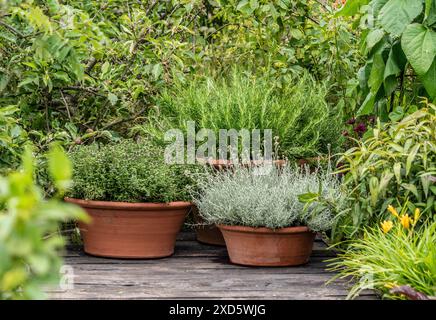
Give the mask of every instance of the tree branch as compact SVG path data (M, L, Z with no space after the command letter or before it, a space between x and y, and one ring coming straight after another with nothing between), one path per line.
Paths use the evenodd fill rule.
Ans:
M25 35L18 30L12 26L8 24L1 20L0 21L0 25L1 25L7 29L14 34L20 37L21 38L25 38Z

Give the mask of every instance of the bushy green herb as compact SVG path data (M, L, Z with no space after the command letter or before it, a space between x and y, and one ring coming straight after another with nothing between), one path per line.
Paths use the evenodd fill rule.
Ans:
M198 131L203 128L213 130L218 138L220 129L261 129L271 129L274 136L278 137L281 154L290 157L299 157L312 156L322 152L327 153L325 146L329 144L337 146L340 140L340 117L330 115L330 111L325 99L327 90L325 86L317 83L307 74L303 74L298 80L290 81L280 89L275 87L270 77L258 77L252 74L234 68L229 78L213 78L197 79L189 83L176 82L172 88L164 91L158 102L158 113L150 115L152 119L146 129L152 136L162 138L162 133L169 129L178 128L187 131L187 121L194 121Z
M238 167L234 170L206 174L204 178L199 180L199 192L194 195L194 201L198 207L201 215L207 222L228 225L238 225L256 227L278 228L302 225L307 226L314 231L324 231L330 228L333 216L332 212L327 208L321 212L316 210L318 204L314 202L305 208L305 204L299 201L299 195L309 192L317 192L321 187L325 198L342 198L338 180L327 172L318 174L292 168L288 166L282 169L265 167L250 168L244 167Z
M22 170L10 173L7 177L0 177L0 299L39 299L44 298L43 285L59 283L62 261L59 255L59 250L63 248L64 240L57 232L60 223L69 219L80 219L86 221L87 216L81 209L73 205L61 202L56 197L48 200L43 199L43 193L35 183L34 176L33 155L28 148L23 157ZM56 185L58 192L57 196L61 195L69 183L71 168L67 157L60 149L54 148L49 155L48 164L50 175Z
M348 190L348 201L350 210L339 218L334 238L338 240L360 236L365 226L373 226L386 217L386 208L390 205L397 207L407 202L410 209L420 208L425 216L432 217L436 211L436 184L436 106L429 104L422 109L395 123L379 124L373 131L373 136L359 142L357 147L352 148L345 152L339 161L343 164L340 171L345 173L344 183Z
M163 148L154 145L146 141L135 142L130 140L122 140L118 143L103 145L96 144L85 146L78 146L69 153L73 164L73 186L68 195L75 198L94 200L136 202L164 202L189 200L188 190L193 181L188 173L194 166L182 165L169 165L165 163Z

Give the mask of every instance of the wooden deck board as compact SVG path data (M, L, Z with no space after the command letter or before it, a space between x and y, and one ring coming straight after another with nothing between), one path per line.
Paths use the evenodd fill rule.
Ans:
M203 245L195 241L190 234L181 234L177 243L175 253L172 257L149 260L123 260L93 257L85 254L80 248L70 248L65 254L65 264L73 268L74 274L74 289L62 290L58 288L49 290L49 296L53 299L345 299L347 292L347 284L343 281L336 281L328 285L325 284L334 275L325 270L327 264L325 260L330 258L335 254L326 250L326 245L320 241L315 241L313 254L309 263L303 266L271 268L247 267L230 264L225 248ZM364 299L377 299L373 292L366 292L360 297Z

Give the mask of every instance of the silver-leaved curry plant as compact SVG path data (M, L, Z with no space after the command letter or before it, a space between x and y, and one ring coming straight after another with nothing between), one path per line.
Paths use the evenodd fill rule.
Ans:
M274 229L302 225L307 226L314 231L325 231L330 229L335 214L333 208L325 205L328 200L337 204L342 198L339 180L327 171L315 173L288 166L281 168L271 167L254 168L238 167L233 170L218 172L208 172L199 181L199 191L193 195L194 201L197 206L202 217L209 223L255 227L266 227ZM299 201L302 195L308 196L317 194L321 191L323 201Z

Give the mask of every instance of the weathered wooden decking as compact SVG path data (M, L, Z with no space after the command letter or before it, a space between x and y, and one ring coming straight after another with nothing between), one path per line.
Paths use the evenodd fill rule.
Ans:
M65 257L65 264L71 267L74 274L74 288L66 290L55 289L50 292L50 298L55 299L344 299L347 293L346 284L342 282L335 282L325 286L325 282L331 278L332 274L325 271L326 264L324 260L332 256L332 252L326 251L326 245L320 240L316 240L311 260L307 265L298 267L260 268L245 267L230 264L225 248L203 245L195 241L193 233L182 233L177 242L175 253L172 257L152 260L120 260L94 257L87 255L79 248L69 249ZM371 291L360 297L367 300L377 298Z

